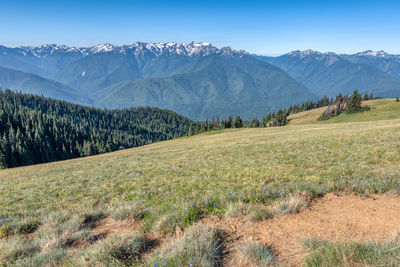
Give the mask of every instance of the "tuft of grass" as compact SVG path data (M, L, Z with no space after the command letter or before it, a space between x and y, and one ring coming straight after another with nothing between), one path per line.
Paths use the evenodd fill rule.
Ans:
M40 247L36 241L29 240L21 236L16 236L0 240L0 266L7 266L15 263L19 260L21 260L24 258L32 256L40 251Z
M245 257L246 257L247 261L252 263L255 266L269 266L275 263L275 258L273 254L270 249L261 244L250 242L252 243L247 243L241 246L240 250Z
M304 198L297 196L291 195L286 198L277 204L277 205L274 210L275 215L282 214L294 214L300 212L301 208L306 208L308 207L308 203Z
M217 230L198 225L195 225L187 229L183 237L167 247L154 252L149 258L147 265L150 266L215 266L220 266L222 258L223 246L223 233Z
M163 234L173 234L177 226L184 228L189 226L198 220L201 216L201 210L195 206L191 206L186 208L180 209L176 209L169 212L160 216L156 222L153 228L157 231Z
M132 218L143 218L143 210L142 212L143 206L144 205L139 202L133 201L130 202L126 202L115 204L115 203L109 206L108 208L108 212L113 219L118 220L123 220L129 217Z
M180 224L183 220L181 215L180 214L168 213L170 214L165 214L160 216L160 217L154 224L154 230L159 232L163 234L173 234L175 231L176 227L180 225Z
M379 244L375 242L359 243L360 242L340 243L334 243L329 241L305 240L304 245L310 250L309 255L305 258L306 266L400 266L400 241L390 241L383 244Z
M151 241L144 237L140 235L125 235L121 236L114 236L98 242L98 243L84 254L81 258L81 263L86 265L93 266L131 266L139 262L142 256L151 246Z
M33 256L23 258L22 260L18 262L18 265L23 266L35 267L38 266L72 266L68 260L67 257L69 254L67 249L61 249L57 248L59 249L51 249L37 254L31 255Z
M268 209L264 207L258 206L253 206L252 208L251 206L249 213L249 217L251 221L260 221L272 218L273 217L273 213Z
M223 217L230 218L245 216L248 214L249 210L249 205L240 201L234 201L232 202L228 202L227 205L226 211Z
M85 247L91 244L98 239L91 233L90 229L94 227L97 221L104 217L104 213L97 210L84 210L79 214L75 214L65 211L53 214L44 220L42 224L37 231L36 236L43 251L58 249L60 250L75 247Z
M94 228L95 224L100 220L104 218L105 216L104 212L101 210L93 209L95 210L87 210L83 212L81 212L81 215L79 219L81 221L80 224L80 229L89 228Z

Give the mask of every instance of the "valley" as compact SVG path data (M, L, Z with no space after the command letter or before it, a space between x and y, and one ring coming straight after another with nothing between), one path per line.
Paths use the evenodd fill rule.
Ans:
M327 96L334 97L338 94L350 94L355 90L381 97L398 97L400 93L400 79L397 71L400 60L399 56L382 52L367 51L349 55L330 52L326 53L311 50L295 51L275 57L253 55L243 50L238 50L228 47L218 48L209 43L203 42L177 43L137 43L119 46L108 44L98 45L91 47L72 47L61 45L24 46L11 48L0 45L0 88L32 93L85 105L110 109L149 106L172 110L192 120L209 120L214 116L226 117L240 115L243 119L248 120L297 104Z

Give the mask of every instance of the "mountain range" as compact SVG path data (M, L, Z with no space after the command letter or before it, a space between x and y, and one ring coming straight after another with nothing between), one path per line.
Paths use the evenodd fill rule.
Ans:
M339 93L346 94L350 94L356 89L363 93L372 93L377 96L388 97L393 97L400 94L400 77L398 72L400 68L400 57L395 55L390 55L382 51L377 52L367 51L351 55L340 55L333 53L322 53L311 50L295 51L277 57L269 57L257 56L261 59L280 68L319 96L325 96L334 97Z
M70 47L63 45L44 45L36 47L24 46L13 48L0 46L0 88L11 89L99 107L116 108L143 106L153 106L172 110L190 118L202 120L217 116L241 115L245 119L264 116L268 113L294 104L312 100L325 95L333 97L339 93L350 93L355 89L381 96L400 96L400 57L382 52L368 51L352 55L342 55L331 53L320 53L312 50L296 51L277 57L271 57L252 55L242 50L238 51L228 47L218 48L208 43L143 43L139 42L131 45L118 46L107 44L84 48Z

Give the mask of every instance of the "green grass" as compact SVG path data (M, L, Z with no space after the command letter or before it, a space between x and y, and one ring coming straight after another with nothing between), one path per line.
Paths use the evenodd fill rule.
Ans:
M276 215L285 214L294 214L300 212L301 208L305 208L309 207L307 201L302 198L297 196L290 195L283 200L277 203L274 212Z
M200 200L214 200L230 197L231 192L238 193L243 200L269 200L261 194L263 189L287 194L293 191L310 191L315 195L344 185L357 188L368 179L373 179L366 184L368 190L377 191L384 191L391 187L398 178L400 164L399 119L388 121L381 120L377 121L338 123L319 123L308 125L255 129L232 129L213 135L203 135L152 144L147 146L90 157L66 161L5 170L0 171L0 213L3 217L8 215L12 216L18 212L29 213L40 210L43 214L60 210L101 206L130 201L142 201L144 209L154 210L181 209ZM400 118L400 109L395 109L390 117ZM385 177L394 177L390 184L386 183ZM379 112L378 108L369 112ZM350 114L355 117L361 114ZM385 105L384 113L388 112Z
M400 102L396 102L395 99L380 99L376 100L363 101L363 105L367 105L370 106L371 110L359 113L351 114L343 113L328 120L324 121L317 121L318 117L328 108L325 107L312 110L295 114L289 116L290 122L291 125L312 124L318 123L322 124L325 123L348 122L374 121L381 120L388 120L395 119L399 118L400 110Z
M191 227L186 231L184 236L171 244L154 252L149 258L147 262L149 267L158 266L211 266L220 266L222 258L224 234L217 230L198 225L196 225Z
M268 209L264 207L256 206L255 206L251 208L249 212L249 216L251 221L260 221L272 218L273 217L273 213Z
M77 257L78 261L74 261L79 263L79 258L81 261L79 265L98 266L131 266L139 262L142 256L151 245L151 241L142 236L136 235L124 235L122 236L116 236L108 238L104 240L100 241L91 248L84 253L81 257Z
M276 202L281 213L297 212L299 206L290 202L291 198L299 193L314 198L331 191L350 191L367 198L372 193L382 193L393 189L400 192L400 103L390 100L376 100L370 102L372 109L361 114L346 114L325 122L310 121L316 111L292 119L291 125L283 127L248 129L231 129L212 134L205 134L152 144L147 146L90 157L0 171L0 234L15 245L17 251L1 257L15 257L22 242L11 239L35 231L35 240L24 245L32 248L32 255L24 259L32 265L42 262L57 263L69 258L69 253L76 243L95 241L89 231L95 221L104 216L110 216L116 219L134 218L143 220L143 233L156 230L162 233L174 233L177 226L187 228L200 218L209 214L223 216L234 203L243 203L244 207L252 207L244 212L253 220L267 219L270 215L269 210L252 210L261 203L270 204ZM50 248L46 252L36 253L35 249L39 245L42 250L48 243ZM232 214L241 210L236 207L232 207ZM308 118L305 125L304 117Z
M263 267L270 266L275 262L275 258L273 254L270 249L267 248L261 244L255 243L247 243L240 247L240 250L247 259L247 261L251 262L254 266L261 266Z
M361 243L357 242L339 243L333 243L329 241L305 240L305 246L310 250L310 254L305 258L306 266L387 266L400 266L400 242L396 241L390 241L383 244L379 244L375 242L369 242Z

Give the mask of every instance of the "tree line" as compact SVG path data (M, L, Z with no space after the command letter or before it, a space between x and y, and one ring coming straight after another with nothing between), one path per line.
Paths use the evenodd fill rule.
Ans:
M321 107L329 106L319 119L326 119L344 112L357 112L366 107L361 107L361 100L375 99L370 93L362 96L356 91L351 96L339 94L335 99L324 97L316 101L308 101L302 104L297 104L267 115L260 120L256 118L250 121L245 121L239 116L229 116L225 119L218 116L210 120L194 122L172 111L155 108L145 107L116 110L99 109L33 95L0 90L0 168L14 167L74 158L119 150L143 145L186 135L190 136L204 132L220 129L250 127L268 127L283 126L287 124L289 115Z
M68 159L114 151L119 149L135 147L163 140L186 135L190 124L190 120L171 111L154 108L146 107L117 110L110 110L94 108L28 94L0 90L0 168L6 168Z
M322 107L330 107L340 101L350 101L351 96L339 94L335 99L325 96L318 100L314 101L308 101L301 104L295 104L286 109L280 109L276 112L270 113L261 119L255 118L250 121L243 121L240 115L235 116L235 119L231 116L224 120L223 118L218 116L206 121L199 121L190 124L188 135L189 136L205 132L214 130L232 128L239 128L246 127L250 128L283 126L289 123L288 116L298 113ZM377 99L380 97L374 97L372 93L370 94L365 93L363 96L356 91L355 92L360 102L360 108L361 106L361 100L368 100ZM352 113L357 111L348 111ZM341 114L339 112L335 115Z
M346 95L342 96L340 93L336 98L335 101L329 103L328 109L323 112L317 120L326 120L343 113L350 113L348 114L355 113L370 110L370 106L362 106L361 103L362 100L368 100L373 99L372 93L370 96L366 95L362 96L356 89L351 96Z

